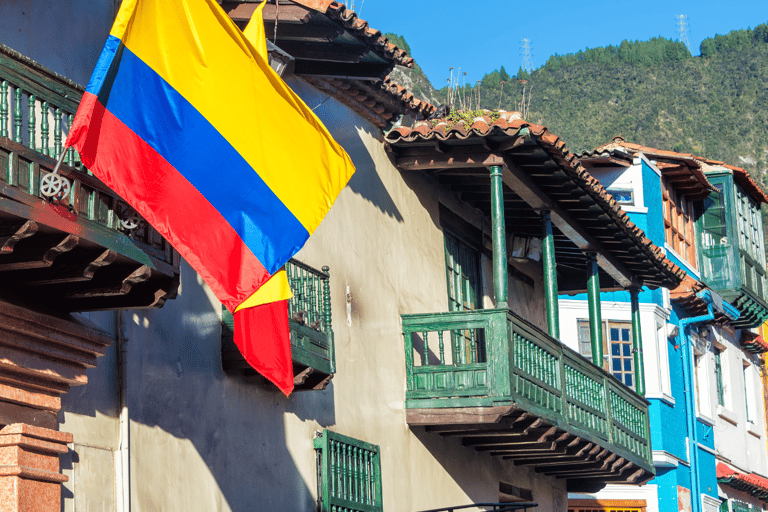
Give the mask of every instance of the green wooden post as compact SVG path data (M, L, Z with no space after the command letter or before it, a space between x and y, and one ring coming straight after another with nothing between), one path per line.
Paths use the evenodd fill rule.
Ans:
M14 141L18 143L22 143L22 91L19 87L14 90L14 113L13 111L14 119Z
M336 370L335 361L335 344L332 326L331 304L329 266L323 266L322 271L328 276L322 281L323 285L323 315L322 313L324 331L328 337L329 343L329 357L331 365L331 370L334 374Z
M405 352L406 374L406 383L407 391L410 391L414 389L414 380L413 376L414 370L413 345L412 338L412 331L407 330L403 333L404 337Z
M41 107L41 150L46 156L50 156L49 131L48 108L48 103L45 101L43 101Z
M67 149L67 163L70 167L74 167L75 163L75 153L74 148L71 147ZM70 114L67 118L67 125L68 133L71 129L73 124L74 119L74 115Z
M639 303L639 294L640 290L637 286L630 289L631 303L632 325L633 340L635 387L636 391L640 396L645 396L644 367L642 343L640 314Z
M4 79L0 84L0 137L8 137L8 82Z
M61 154L62 148L62 138L61 115L62 113L60 108L57 107L54 111L54 158L58 159Z
M544 267L544 277L546 308L548 331L549 335L559 340L559 323L558 292L554 240L552 228L551 215L550 211L546 211L541 213L542 219L542 233L543 237L542 252Z
M502 167L494 165L489 167L491 184L491 207L493 242L493 248L494 290L497 308L508 308L508 283L505 224L503 194Z
M35 96L29 93L28 100L28 116L27 120L28 142L28 146L33 149L36 149L35 144Z
M588 253L587 258L588 293L590 336L593 363L602 368L603 364L602 327L600 299L600 288L598 271L599 269L597 260L594 253Z

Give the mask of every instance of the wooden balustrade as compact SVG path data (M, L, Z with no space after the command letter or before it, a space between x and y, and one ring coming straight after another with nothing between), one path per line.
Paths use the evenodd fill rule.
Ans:
M0 268L7 300L26 300L24 295L29 294L37 302L61 310L82 310L161 306L166 299L174 296L178 285L180 261L178 253L145 221L135 228L121 221L136 215L132 208L81 165L76 151L67 148L59 174L67 179L70 188L54 198L48 198L41 191L42 180L53 171L55 161L62 153L65 141L84 90L81 86L49 70L6 46L0 45L0 227ZM22 274L16 273L20 269L40 269Z
M625 460L631 461L652 474L652 464L647 402L608 373L511 312L503 309L483 310L402 316L406 362L406 409L435 409L433 417L463 408L488 408L507 403L556 427L599 445ZM473 338L479 341L480 347L469 350L484 355L476 360L464 360L461 355ZM451 350L443 349L447 339L453 340ZM470 331L474 336L465 336Z
M293 258L284 266L294 297L288 300L288 309L295 390L325 389L335 371L335 360L334 341L331 316L330 276L328 267L318 270ZM228 373L251 375L255 372L244 359L234 343L233 316L229 311L224 310L222 316L222 366Z

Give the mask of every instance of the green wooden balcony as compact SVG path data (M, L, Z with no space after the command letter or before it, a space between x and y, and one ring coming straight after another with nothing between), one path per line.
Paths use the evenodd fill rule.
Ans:
M739 310L740 317L731 323L736 327L743 328L757 327L768 318L768 271L766 267L765 246L762 217L760 213L760 205L735 181L732 173L727 170L707 173L707 178L718 190L705 199L697 221L698 251L703 282Z
M607 483L643 483L653 477L647 401L622 384L611 375L508 310L482 310L402 316L405 345L407 384L406 398L407 420L410 426L421 426L440 435L460 437L464 445L568 481L568 488L573 491L595 489Z
M330 296L329 267L318 270L292 258L285 267L294 297L288 301L288 310L294 377L295 391L325 389L335 372L335 363ZM266 385L266 380L262 378L249 366L234 343L233 318L229 311L224 310L222 317L222 366L227 373L255 378Z
M175 295L178 287L180 259L177 252L118 196L81 166L75 151L67 150L60 173L67 181L67 186L57 196L47 197L40 191L43 178L52 172L83 91L82 87L54 73L7 47L0 45L0 279L3 283L0 296L3 300L40 309L68 312L89 310L158 307Z

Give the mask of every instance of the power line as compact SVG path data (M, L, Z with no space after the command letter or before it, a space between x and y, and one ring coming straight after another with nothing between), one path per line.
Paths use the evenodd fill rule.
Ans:
M686 45L686 46L691 54L692 52L688 34L688 29L687 16L682 14L680 15L676 15L675 18L677 19L678 31L678 40Z
M531 54L531 48L530 44L531 40L527 38L523 38L521 41L522 67L525 71L529 73L533 70Z

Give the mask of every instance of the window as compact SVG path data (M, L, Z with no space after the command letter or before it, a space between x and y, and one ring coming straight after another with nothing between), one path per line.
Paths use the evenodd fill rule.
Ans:
M719 406L724 406L724 396L723 373L721 357L722 350L718 349L715 349L715 374L716 386L717 402Z
M452 233L445 232L445 252L448 289L449 311L460 311L477 309L479 302L479 274L478 276L479 255L476 249Z
M752 387L752 382L750 376L750 372L751 364L746 359L743 363L744 401L745 399L745 417L748 422L754 422L755 418L755 410L753 398L754 398L754 390Z
M766 292L765 257L764 240L762 228L762 221L759 206L746 194L736 185L735 190L736 200L737 224L740 252L739 256L741 265L742 284L754 292L758 297L763 298Z
M665 241L681 258L693 268L697 269L694 238L693 219L693 205L685 196L679 195L675 189L668 183L666 179L662 178L662 184L663 214L665 226Z
M707 352L701 353L694 353L694 377L696 410L698 414L708 417L712 417L711 404L710 384L707 361Z
M607 360L603 367L628 387L635 389L635 384L632 331L630 322L622 322L608 321L603 323L603 351ZM579 353L590 361L592 356L590 338L589 320L578 320Z
M480 305L479 252L471 245L458 236L445 231L445 253L449 311L462 311L478 309ZM453 363L466 364L485 362L485 349L481 331L474 329L462 331L452 331L453 341L459 360Z
M631 206L634 205L634 193L632 189L609 188L608 191L619 204Z
M370 512L379 512L383 510L382 501L380 450L379 446L363 442L325 429L317 435L313 442L316 454L317 470L317 499L319 512L329 512L339 510L350 510Z

